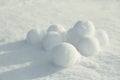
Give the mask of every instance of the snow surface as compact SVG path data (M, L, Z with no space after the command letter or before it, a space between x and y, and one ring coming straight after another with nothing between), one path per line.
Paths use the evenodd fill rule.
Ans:
M120 39L119 35L120 31L120 9L119 11L120 5L120 1L118 0L0 0L0 80L120 80ZM95 56L90 57L86 57L82 56L80 63L77 64L68 68L61 68L51 65L49 57L50 56L49 52L43 51L39 48L39 44L38 46L26 44L26 40L25 42L27 32L34 28L48 29L46 28L48 28L50 24L61 24L67 26L64 28L68 29L77 21L80 19L86 19L92 21L96 27L96 29L102 29L106 31L109 36L110 41L110 45L103 49L105 50L101 52Z
M77 50L72 44L64 42L65 43L62 43L53 48L51 51L52 60L53 64L63 67L68 67L72 66L76 63L77 63L78 60L80 60L80 54Z

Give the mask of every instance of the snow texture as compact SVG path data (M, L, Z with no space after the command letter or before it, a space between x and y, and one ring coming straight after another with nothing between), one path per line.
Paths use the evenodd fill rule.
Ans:
M45 32L43 30L39 29L34 29L30 30L27 34L27 35L26 39L28 43L32 44L36 44L40 43L45 35Z
M72 43L70 44L76 45L80 38L78 34L76 32L74 28L70 28L67 32L66 34L67 42Z
M0 80L120 80L120 26L120 0L0 0ZM79 63L74 65L67 68L62 68L51 64L51 56L50 51L44 51L42 47L39 46L42 44L34 45L29 45L26 41L26 35L31 29L35 29L38 28L42 30L47 30L51 23L52 24L56 24L58 23L64 25L65 29L69 30L67 29L73 28L74 24L75 22L79 20L89 20L93 22L95 26L96 34L97 30L101 29L107 32L108 36L110 40L110 45L104 48L105 49L98 54L91 57L81 56L80 61ZM70 40L75 38L76 33L74 33L74 36L71 32L71 36L72 36ZM78 39L76 37L76 42L74 43L77 43Z
M96 33L96 35L95 35L99 42L101 47L104 47L108 45L109 43L109 39L107 34L106 31L102 30L98 30Z
M48 27L47 31L48 33L52 31L53 31L57 32L61 34L65 42L66 40L66 30L64 26L60 24L56 24L58 25L50 25L50 27Z
M99 43L97 39L94 37L84 36L86 37L84 37L81 39L79 41L76 47L81 54L85 56L91 56L95 54L99 53L100 49Z
M89 21L80 20L76 22L74 26L74 28L76 32L79 36L79 37L87 35L94 35L95 33L95 28L94 24L90 21Z
M49 51L50 50L56 46L57 45L63 42L63 38L61 34L57 32L53 31L48 33L47 34L44 38L42 42L42 45L44 49Z
M54 31L62 34L62 33L66 32L65 27L64 29L64 25L63 27L60 23L59 25L50 25L50 26L47 31L48 32Z
M68 43L62 43L53 48L51 52L52 58L52 62L56 65L63 67L69 67L74 65L77 61L78 59L79 61L80 55L80 54L72 44Z
M74 45L76 45L80 39L83 39L81 38L87 35L92 36L95 34L95 27L93 23L90 21L80 20L78 21L77 21L73 27L69 29L66 35L67 39L67 41L73 44Z

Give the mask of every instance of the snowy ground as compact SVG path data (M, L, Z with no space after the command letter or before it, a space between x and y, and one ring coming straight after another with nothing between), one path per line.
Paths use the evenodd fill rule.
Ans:
M118 0L0 0L0 80L120 80L120 37L119 39L120 33L120 1ZM33 28L38 28L45 29L51 24L59 24L57 23L64 25L67 29L73 25L78 19L87 19L93 21L97 29L104 29L108 33L110 40L110 45L97 55L92 57L86 57L88 58L83 57L80 63L76 65L72 66L68 68L60 68L56 66L53 66L49 61L49 53L43 52L45 51L40 50L39 45L31 45L27 44L24 40L28 31Z

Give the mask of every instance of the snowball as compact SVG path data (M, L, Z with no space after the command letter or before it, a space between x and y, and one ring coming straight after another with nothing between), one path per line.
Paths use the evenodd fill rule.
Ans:
M72 44L67 43L63 42L65 43L62 43L58 45L51 50L52 60L52 62L56 65L63 67L68 67L74 65L80 57L80 54Z
M99 42L101 47L103 47L109 44L109 39L107 34L104 30L101 30L97 31L95 35Z
M43 38L45 34L45 32L40 29L33 29L29 31L27 35L27 39L26 39L28 43L33 44L35 44L40 43Z
M66 31L64 27L61 25L52 25L48 28L47 32L56 31L54 32L63 33Z
M67 42L72 43L70 44L76 45L77 43L80 39L79 35L77 34L74 28L72 28L68 30L66 34Z
M44 38L42 42L43 48L46 50L50 50L57 45L63 42L63 38L62 38L61 34L58 33L53 31L54 32L49 32Z
M66 33L66 29L63 27L65 26L63 26L59 24L60 25L52 25L48 28L47 32L49 33L49 32L53 31L57 32L61 34L65 42L66 38L66 35L65 37Z
M74 25L74 29L75 29L77 34L80 36L90 35L94 35L95 33L95 28L94 24L90 21L80 21L76 22L76 24Z
M74 26L73 28L69 29L67 33L66 32L67 41L74 45L76 45L80 39L83 39L81 38L87 35L92 36L95 34L95 28L92 22L88 21L78 21Z
M100 50L99 42L98 41L95 37L90 37L86 36L82 38L78 43L76 47L80 53L84 56L91 56L98 53Z

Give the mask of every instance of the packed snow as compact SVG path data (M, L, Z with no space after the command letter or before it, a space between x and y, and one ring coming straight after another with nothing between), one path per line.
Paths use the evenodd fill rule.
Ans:
M49 32L54 31L62 34L63 33L66 31L64 27L63 26L59 24L60 25L52 25L48 28L47 32Z
M95 27L92 21L84 20L80 20L78 21L77 21L73 27L68 30L68 32L66 32L66 37L68 42L74 45L80 53L84 56L92 56L100 52L100 49L101 51L103 46L107 46L109 41L109 39L107 34L104 30L100 29L102 30L97 30L96 32Z
M76 45L80 38L78 34L76 32L74 28L70 28L66 33L66 40L70 43L74 45ZM71 38L71 36L72 36L72 37Z
M66 30L64 26L60 24L56 24L58 25L50 25L47 30L47 33L54 31L57 32L62 35L62 36L65 42L66 38L66 35L65 37L66 33Z
M85 36L84 38L83 36L82 40L81 38L77 44L77 48L80 53L85 56L91 56L96 54L99 53L100 49L100 46L98 40L94 37Z
M106 32L107 31L102 30L98 30L96 33L95 37L96 35L96 37L99 41L101 47L104 47L108 45L109 44L109 40L108 35Z
M42 44L44 49L49 51L50 50L59 44L63 42L63 38L61 34L57 32L53 31L48 33L47 34L43 39Z
M120 31L120 9L119 11L120 5L120 0L0 0L0 80L120 80L120 39L119 35ZM49 31L48 30L52 25L57 27ZM60 49L66 49L64 51ZM62 44L65 46L60 46ZM81 47L85 49L84 51ZM74 57L71 57L72 54ZM55 49L58 48L58 50Z
M45 32L43 30L39 29L33 29L29 31L27 35L27 39L26 39L28 43L32 44L36 44L40 43L45 35Z
M73 45L69 43L62 43L58 45L51 50L52 60L54 64L62 67L66 67L73 66L77 61L78 59L79 61L80 55L79 53Z
M94 24L90 21L85 20L87 21L84 20L80 20L78 21L77 21L73 27L69 29L67 33L66 32L67 37L67 41L73 44L74 45L76 45L80 39L83 39L81 38L87 35L92 36L95 34L95 28Z

